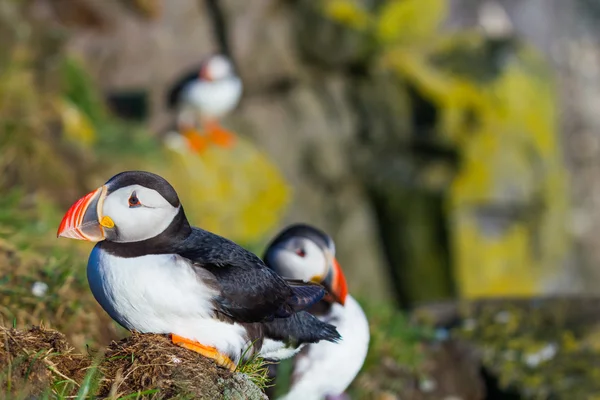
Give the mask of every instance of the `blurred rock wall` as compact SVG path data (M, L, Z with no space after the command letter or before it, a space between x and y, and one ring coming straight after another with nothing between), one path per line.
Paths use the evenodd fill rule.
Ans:
M597 283L600 279L600 248L597 243L600 232L600 133L599 95L600 91L600 5L592 0L563 1L559 0L498 0L493 3L501 5L518 35L542 50L547 60L554 68L559 90L559 113L563 151L570 174L570 194L571 212L567 223L575 248L562 280L556 283L557 290L578 291L598 293ZM447 22L450 28L476 26L481 20L478 13L485 0L451 0L451 14Z
M444 211L444 187L449 184L455 156L452 149L427 145L417 150L427 153L427 168L390 150L401 148L412 129L427 132L431 111L415 94L398 89L392 77L368 71L369 45L359 36L343 32L314 13L314 1L226 0L216 1L172 0L162 2L161 13L154 19L144 19L130 12L116 1L89 2L108 18L109 28L99 31L82 30L71 39L71 49L83 57L104 90L150 90L153 115L150 127L159 133L172 122L164 108L164 91L179 75L196 66L204 54L226 47L231 52L246 87L240 108L225 123L241 134L254 140L281 169L296 193L285 222L303 221L315 224L330 232L338 243L339 259L348 272L351 291L382 299L399 290L412 299L419 299L419 294L406 294L417 285L430 287L424 298L448 297L454 293ZM596 212L598 184L594 183L597 169L598 135L593 133L597 124L597 52L589 4L582 0L573 2L532 0L499 0L516 32L543 50L558 73L562 96L561 117L567 160L572 172L573 214L569 225L579 248L579 259L571 258L548 291L577 291L600 276L593 267L600 259L594 241L600 226L600 213ZM407 183L402 190L390 194L369 172L372 159L378 159L395 178L411 180L424 170L436 189L426 191ZM450 0L446 28L471 27L481 23L481 0ZM407 260L421 268L388 267L395 260ZM410 204L414 212L405 215L395 208ZM399 143L389 143L386 131L396 132ZM382 1L364 1L365 7L374 7Z
M224 25L233 57L244 82L244 97L238 111L225 123L241 135L251 138L280 168L295 192L287 217L281 224L301 221L317 225L331 234L337 242L338 258L347 272L351 292L381 300L390 296L376 224L370 204L350 164L353 155L349 153L354 134L355 118L345 93L349 84L340 73L313 67L302 59L295 38L296 9L285 2L270 0L226 0L218 4L224 18ZM110 27L103 31L82 30L71 40L71 49L82 56L104 90L150 90L153 115L150 127L159 133L172 123L164 107L165 90L181 74L196 66L206 54L221 49L215 30L214 16L203 1L171 0L163 3L161 16L155 20L146 20L129 12L116 2L92 2L104 15L110 15Z

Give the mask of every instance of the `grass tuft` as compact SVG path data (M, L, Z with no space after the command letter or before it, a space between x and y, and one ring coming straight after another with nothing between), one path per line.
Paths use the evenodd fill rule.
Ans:
M273 364L256 354L252 354L252 356L246 359L248 352L252 351L256 341L254 341L245 349L241 356L241 360L236 367L235 371L244 374L256 385L262 390L272 386L269 374L269 365Z
M269 374L269 367L272 363L259 356L255 355L250 358L239 363L235 371L244 374L257 386L262 390L272 386L271 380Z

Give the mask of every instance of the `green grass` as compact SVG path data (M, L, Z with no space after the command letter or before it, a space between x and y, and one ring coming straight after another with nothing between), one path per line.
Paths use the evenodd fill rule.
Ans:
M425 341L434 340L434 331L425 326L415 324L411 322L408 315L395 309L391 306L382 304L374 305L366 303L365 309L371 328L370 350L364 365L364 370L378 366L382 355L389 357L399 365L405 366L414 371L418 369L424 359L420 344Z
M277 367L277 373L275 385L275 397L278 398L286 394L290 387L291 383L291 378L293 370L293 359L286 359L281 361L280 361Z
M86 275L86 267L87 257L81 244L57 240L55 230L60 220L60 212L49 202L41 198L33 200L16 188L0 198L0 299L0 322L6 326L12 324L18 328L42 323L62 331L81 349L85 344L82 340L95 344L117 338L116 328L110 337L102 337L98 334L100 325L110 323L108 317L103 316L89 291ZM35 282L43 282L48 288L45 294L38 297L31 291ZM82 339L81 333L85 333L87 337Z
M100 384L102 377L97 365L92 365L88 370L81 383L75 381L70 378L66 379L52 370L55 380L51 384L38 398L46 400L65 400L70 399L81 400L94 399ZM114 398L116 400L135 399L148 398L145 396L159 394L161 389L150 389L148 390L141 390L137 392ZM9 398L22 399L30 398L31 395L30 390L23 389L18 391ZM6 373L0 375L0 382L10 375L10 371L11 365L9 365ZM19 367L23 363L26 358L25 357L12 364L12 368ZM9 379L7 382L7 392L4 394L8 396L12 388Z
M160 393L160 389L150 389L152 390L138 391L138 392L123 396L118 398L118 400L133 399L138 399L145 398L141 396L144 396L150 395L152 394L156 394Z
M348 391L354 399L371 398L385 392L396 393L401 393L405 384L412 384L422 378L422 367L426 357L423 344L434 339L434 330L428 327L412 323L408 314L399 311L389 304L377 304L366 301L359 300L369 320L371 334L368 353L361 372ZM393 366L394 372L390 371L389 366Z
M99 383L101 376L100 372L99 372L97 363L94 363L88 370L80 386L75 399L85 399L95 394L99 386Z
M251 344L243 353L241 359L236 368L235 372L243 373L256 385L262 390L266 389L269 385L269 377L268 362L261 357L255 354L245 360L244 359L247 353L253 348Z

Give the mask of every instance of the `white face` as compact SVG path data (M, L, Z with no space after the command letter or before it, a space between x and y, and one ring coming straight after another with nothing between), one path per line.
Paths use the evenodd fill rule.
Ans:
M300 237L295 237L282 242L271 248L267 256L269 263L276 272L285 278L296 279L300 279L304 281L319 280L325 277L328 266L328 261L324 252L317 244L308 239Z
M111 218L114 223L118 236L113 242L135 242L145 240L157 236L167 228L179 211L179 207L174 207L156 191L139 185L132 185L116 190L105 197L102 209L102 217L107 216Z
M219 55L212 57L208 62L207 69L208 74L213 80L217 80L227 78L233 74L233 68L230 62L226 57Z

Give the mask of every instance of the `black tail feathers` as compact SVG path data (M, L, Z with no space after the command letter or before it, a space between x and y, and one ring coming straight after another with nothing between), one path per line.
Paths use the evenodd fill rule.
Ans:
M301 281L288 281L287 282L292 289L294 296L287 302L297 311L305 310L318 302L325 296L326 292L323 286L315 283L309 283Z
M275 319L264 324L265 332L265 336L277 340L292 343L296 345L318 342L322 340L333 342L338 342L341 338L341 336L333 325L321 321L306 311L301 311L288 318Z
M298 280L285 280L292 289L292 294L282 306L278 310L275 316L281 318L289 317L298 312L309 308L321 300L326 295L326 290L321 285L314 283L306 282Z

